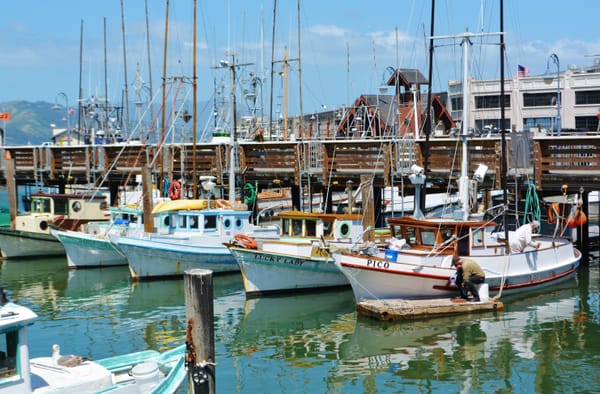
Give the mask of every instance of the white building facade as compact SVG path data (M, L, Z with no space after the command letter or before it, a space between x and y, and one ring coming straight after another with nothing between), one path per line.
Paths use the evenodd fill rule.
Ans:
M556 99L559 87L557 80L557 72L531 76L516 76L505 80L505 130L530 131L540 130L549 133L558 134L558 104L560 104L560 126L562 132L599 132L600 106L600 62L596 62L595 66L584 68L570 67L565 71L560 72L560 101ZM474 128L476 132L484 134L490 131L497 131L501 128L500 89L500 80L470 80L470 114L467 124L469 128ZM450 81L448 87L448 107L454 120L462 120L463 99L462 82Z

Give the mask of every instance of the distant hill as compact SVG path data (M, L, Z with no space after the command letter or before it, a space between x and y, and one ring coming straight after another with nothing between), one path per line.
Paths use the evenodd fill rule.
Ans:
M5 145L39 145L43 143L52 141L52 129L51 124L55 124L58 129L65 129L67 125L65 120L66 110L63 106L58 112L53 109L56 104L42 101L33 102L23 101L11 101L9 102L0 103L0 112L4 113L6 112L10 113L11 119L8 121L0 121L0 129L4 129L5 141ZM212 129L206 133L206 127L211 124L209 121L213 113L212 102L208 101L200 101L198 104L198 132L199 140L208 140L212 134ZM77 113L72 115L70 120L72 129L77 127ZM192 122L186 125L186 135L191 135Z
M65 121L61 119L65 112L63 111L57 112L52 109L54 104L42 101L33 102L23 101L9 101L11 102L0 103L0 112L9 112L11 117L10 121L0 121L0 128L4 129L5 140L5 144L10 145L22 145L31 144L36 145L47 141L51 141L52 135L52 131L51 124L55 124L60 128L66 127Z

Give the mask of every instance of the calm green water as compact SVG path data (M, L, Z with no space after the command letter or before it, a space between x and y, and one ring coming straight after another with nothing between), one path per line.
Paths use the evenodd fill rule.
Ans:
M506 311L405 323L384 323L356 317L351 291L319 293L310 295L246 300L239 275L215 276L215 327L217 359L217 393L306 393L485 392L505 393L598 392L600 388L600 281L598 261L593 261L590 267L583 266L577 278L545 293L505 300ZM12 300L27 305L41 316L30 332L32 357L49 355L52 343L59 343L64 353L75 353L100 358L143 349L164 349L184 342L185 314L182 280L131 284L126 267L68 272L65 258L48 260L1 262L0 279Z

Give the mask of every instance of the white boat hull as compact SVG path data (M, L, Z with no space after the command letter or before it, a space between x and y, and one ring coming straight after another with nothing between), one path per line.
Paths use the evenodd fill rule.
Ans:
M181 277L187 269L209 269L216 273L239 271L239 267L229 250L220 242L227 242L219 237L203 237L204 242L192 241L188 238L162 240L158 237L154 238L111 237L111 241L117 244L118 249L126 256L132 277L137 280L165 277Z
M339 253L335 255L336 264L347 278L351 285L357 302L364 299L409 298L430 298L458 296L458 290L449 284L449 279L456 271L441 257L429 257L408 253L400 253L396 262L389 261L379 256L354 255ZM477 262L484 269L491 296L496 294L502 289L503 295L542 288L570 278L578 270L581 254L565 240L557 241L554 248L550 238L535 239L545 245L539 250L533 250L508 256L500 255L473 255L468 257Z
M231 247L230 249L240 267L246 294L259 294L290 291L317 288L326 288L350 285L348 281L335 265L333 259L325 257L312 257L295 254L271 252L260 250Z
M104 236L70 231L52 231L52 234L62 243L67 255L68 265L70 269L81 268L87 268L126 265L127 265L127 260L124 254Z
M2 257L7 258L38 257L36 256L59 256L65 254L65 250L59 241L50 234L15 230L8 228L0 228L0 246Z

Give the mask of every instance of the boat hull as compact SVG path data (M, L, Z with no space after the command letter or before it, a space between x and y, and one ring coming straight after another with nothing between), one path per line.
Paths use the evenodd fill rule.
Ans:
M399 254L397 261L393 262L381 257L339 253L335 255L336 264L348 279L352 287L357 302L364 299L409 298L430 298L458 296L457 287L449 285L449 279L456 271L441 259L426 257L418 257L408 252ZM486 273L486 282L489 286L490 295L510 294L543 288L571 278L578 270L581 254L566 241L539 250L505 256L501 255L473 255L468 257L477 262ZM546 240L549 246L552 241Z
M221 239L209 241L211 237L203 237L208 242L202 243L183 238L177 240L171 239L167 241L156 238L115 237L111 236L111 240L126 257L128 262L132 278L136 280L147 280L155 278L174 277L181 277L187 269L209 269L215 273L234 272L239 271L239 267L229 250L221 243Z
M59 241L50 234L16 230L8 228L0 228L0 246L2 257L11 259L12 258L39 257L37 256L59 256L65 254L65 250Z
M241 269L245 291L247 295L283 292L288 292L318 288L327 288L343 286L348 286L349 282L335 265L333 259L328 257L314 257L288 254L236 247L229 247Z
M124 254L106 237L99 235L68 231L52 231L52 233L60 242L63 246L67 255L68 265L70 269L83 268L88 268L112 266L120 266L127 265L127 260Z

